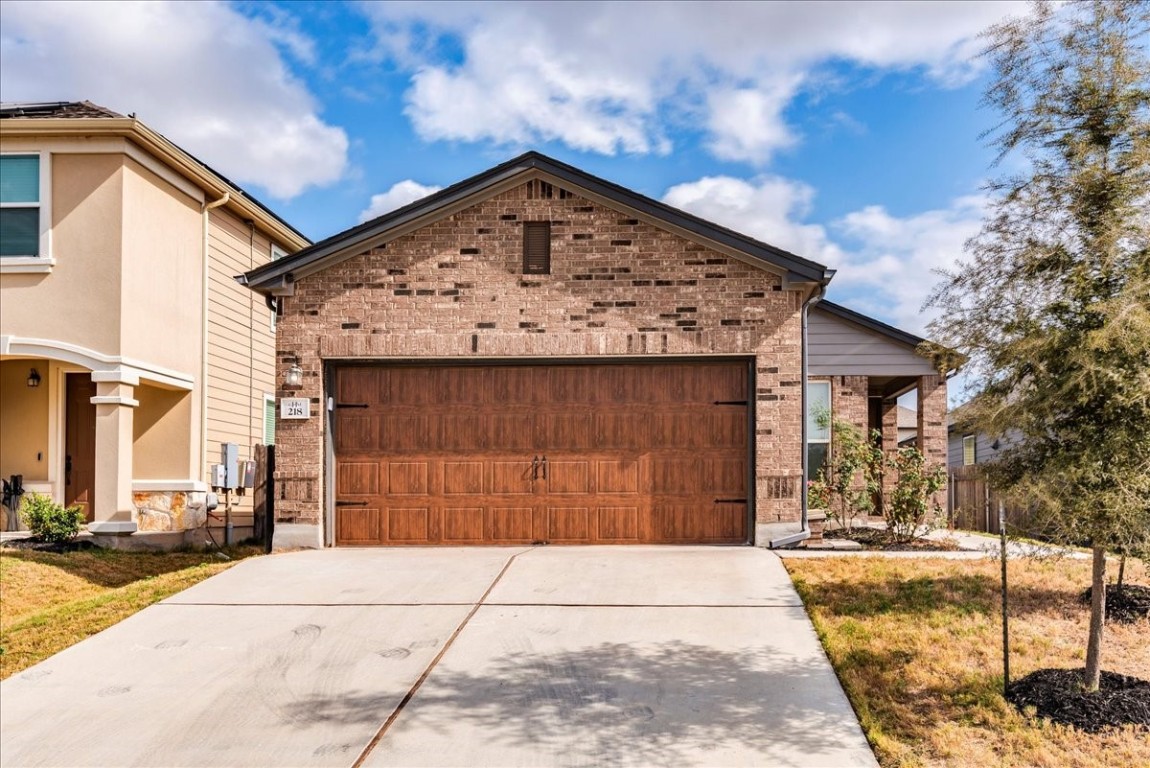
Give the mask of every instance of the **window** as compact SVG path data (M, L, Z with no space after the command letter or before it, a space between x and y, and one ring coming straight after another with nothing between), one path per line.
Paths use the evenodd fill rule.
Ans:
M41 157L37 154L11 154L0 156L0 258L39 258L47 255L44 245L46 231L43 225L41 195Z
M269 321L269 330L274 333L276 330L277 316L280 310L282 298L276 297L274 301L274 307L269 307L270 318ZM275 261L287 256L286 252L272 242L270 250L271 256L271 261Z
M276 403L274 395L264 394L263 424L263 443L266 445L275 445L275 437Z
M523 274L550 274L550 247L551 243L550 222L524 222L524 241Z
M976 464L976 435L966 435L962 437L963 460L963 466L970 466Z
M829 381L810 381L807 386L807 443L808 479L819 478L827 460L831 439L830 421L831 409L831 387Z

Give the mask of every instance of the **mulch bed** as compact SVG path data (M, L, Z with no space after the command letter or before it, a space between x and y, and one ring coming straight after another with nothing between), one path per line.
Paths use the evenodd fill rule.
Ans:
M1006 698L1020 711L1024 712L1032 706L1038 716L1092 733L1109 728L1131 725L1150 730L1150 681L1105 671L1101 673L1099 692L1085 694L1082 690L1083 669L1040 669L1012 683L1008 686Z
M895 542L888 530L866 527L857 527L849 529L841 528L824 530L823 539L844 539L857 542L865 549L887 551L955 551L958 547L950 542L919 538L908 542Z
M1106 620L1124 623L1131 623L1150 618L1150 587L1133 584L1124 584L1120 591L1115 584L1108 584L1106 591ZM1080 602L1090 605L1092 593L1092 587L1086 589L1080 596Z
M0 549L7 549L56 553L67 553L99 548L89 539L81 539L64 542L49 542L36 538L25 538L8 540L0 543Z

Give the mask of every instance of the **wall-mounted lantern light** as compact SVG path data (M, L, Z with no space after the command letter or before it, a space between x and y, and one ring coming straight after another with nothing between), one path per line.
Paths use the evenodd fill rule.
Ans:
M35 368L31 368L27 380L27 386L31 388L35 388L39 386L41 382L41 376Z
M302 386L303 382L303 369L297 364L292 365L286 372L284 382L285 387L290 388L297 388Z

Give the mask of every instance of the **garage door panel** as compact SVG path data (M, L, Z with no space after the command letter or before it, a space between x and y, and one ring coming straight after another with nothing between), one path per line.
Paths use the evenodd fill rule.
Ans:
M341 495L367 495L374 496L379 493L379 466L375 461L370 462L342 462L338 467L336 475L336 492Z
M590 512L587 507L548 507L548 540L556 542L583 542L594 539Z
M336 431L337 544L458 544L746 542L747 538L748 439L745 362L718 363L602 364L348 368L336 370L338 396L360 407L337 410Z
M594 418L592 414L588 413L543 413L536 416L539 427L539 450L589 451L597 447L594 431Z
M504 413L491 415L489 423L490 427L490 435L489 446L492 450L501 452L520 451L526 452L539 447L542 442L536 434L536 416L531 413Z
M598 531L600 540L609 541L639 541L639 509L635 507L598 507L597 514Z
M590 462L583 461L547 460L546 491L550 494L579 495L586 495L593 492Z
M595 418L596 428L596 448L603 451L631 451L645 448L656 449L663 445L652 437L651 415L630 410L626 412L613 411L597 414Z
M377 452L385 454L427 453L432 443L429 433L429 420L427 416L419 415L385 415L377 417L378 429L378 438L374 448Z
M491 447L491 437L486 416L481 413L472 413L458 414L446 413L431 417L431 431L436 441L429 447L432 452L476 452L483 451Z
M479 461L446 461L442 463L443 479L443 495L448 496L471 495L481 495L484 491L484 483L483 483L485 464Z
M392 462L387 465L388 491L391 495L426 495L428 491L429 466L427 462Z
M605 494L636 494L639 490L639 462L635 460L601 460L596 462L597 482L597 492Z
M490 481L489 486L491 495L526 495L534 493L532 462L524 460L494 461L489 463Z
M533 507L493 507L488 510L488 538L495 542L518 543L529 543L535 540L534 531L534 525L535 511Z
M336 389L338 403L364 404L379 402L381 392L386 392L386 380L389 373L384 369L369 367L355 367L341 370Z
M442 512L442 537L445 543L482 543L485 539L485 526L484 511L482 507L445 507Z
M337 508L336 532L338 541L349 544L374 544L379 543L381 530L379 509L367 507L357 508Z
M361 411L353 413L346 411L337 411L335 429L335 448L338 453L372 453L378 450L380 446L379 435L379 425L376 418Z

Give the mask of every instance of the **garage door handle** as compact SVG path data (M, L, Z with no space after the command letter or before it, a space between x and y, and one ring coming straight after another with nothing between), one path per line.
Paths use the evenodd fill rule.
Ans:
M735 499L715 499L713 503L735 503L746 504L748 499L744 498L737 498Z
M744 406L748 405L748 401L745 400L741 401L735 401L714 401L712 405L733 405Z
M366 403L336 403L335 408L360 408L364 409L369 408L369 405Z
M337 507L348 506L367 506L369 502L364 500L355 501L341 500L337 500L335 503Z

